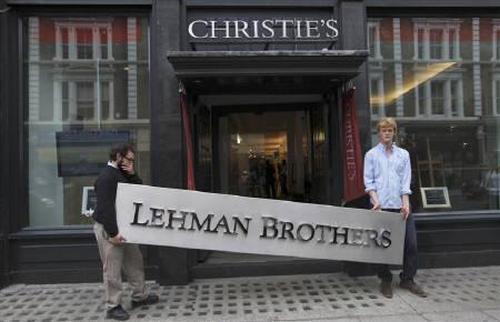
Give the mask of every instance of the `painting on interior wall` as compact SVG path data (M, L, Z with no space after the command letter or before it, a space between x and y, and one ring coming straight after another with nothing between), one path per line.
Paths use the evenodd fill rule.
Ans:
M89 176L98 175L105 165L109 157L109 151L112 145L117 143L130 142L130 135L129 131L95 130L97 131L68 131L56 132L57 155L58 161L58 177L79 176Z

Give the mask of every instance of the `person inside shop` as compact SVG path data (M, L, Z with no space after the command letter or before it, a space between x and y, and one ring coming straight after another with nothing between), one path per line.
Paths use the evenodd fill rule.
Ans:
M159 301L159 297L154 294L147 294L145 286L145 279L143 258L138 245L125 243L127 239L120 234L117 225L115 204L117 187L119 182L141 184L142 180L135 171L135 154L132 145L125 143L115 145L111 148L109 161L96 180L94 185L96 197L96 208L93 215L95 221L94 230L100 256L103 266L103 281L105 294L106 318L124 321L130 318L129 313L122 307L122 269L132 289L131 307L135 308L140 306L153 304Z
M265 187L266 197L275 199L276 197L276 174L274 166L269 159L266 159L265 164Z
M278 165L279 179L280 187L280 191L282 198L287 198L288 194L287 181L287 164L285 159L283 159L281 163Z
M369 194L372 211L384 211L400 213L406 222L406 232L404 244L403 269L400 275L400 287L420 297L427 297L427 293L414 281L417 270L417 244L415 224L409 201L411 176L411 165L408 151L397 146L394 141L397 133L397 122L392 118L383 118L377 124L379 143L366 153L364 161L364 179L365 191ZM378 276L381 280L380 289L381 293L387 298L393 298L392 281L392 275L388 265L377 265Z

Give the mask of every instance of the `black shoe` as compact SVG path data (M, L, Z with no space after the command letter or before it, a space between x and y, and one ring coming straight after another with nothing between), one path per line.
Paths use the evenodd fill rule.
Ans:
M122 321L128 320L130 316L129 315L123 308L121 305L119 305L115 307L107 310L106 315L106 319L112 319Z
M155 294L148 294L148 295L145 299L138 301L132 300L131 304L132 306L132 308L134 308L145 305L151 305L156 303L159 301L159 297Z

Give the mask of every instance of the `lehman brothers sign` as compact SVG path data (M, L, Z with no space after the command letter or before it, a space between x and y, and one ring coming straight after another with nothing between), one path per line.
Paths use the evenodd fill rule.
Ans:
M404 237L404 221L399 214L313 204L265 199L138 185L119 183L116 202L119 231L129 242L133 243L260 254L292 256L311 258L395 264L402 264Z

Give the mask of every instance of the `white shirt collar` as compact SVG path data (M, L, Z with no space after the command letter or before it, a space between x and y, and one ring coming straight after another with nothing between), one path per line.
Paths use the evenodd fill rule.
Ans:
M117 165L116 164L116 163L111 162L113 161L108 161L107 165L112 167L116 169L118 169Z
M385 151L386 150L386 146L380 142L377 144L378 148L382 151ZM392 142L391 146L388 148L392 151L394 151L394 148L397 147L396 143L394 142Z

